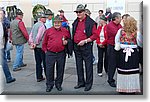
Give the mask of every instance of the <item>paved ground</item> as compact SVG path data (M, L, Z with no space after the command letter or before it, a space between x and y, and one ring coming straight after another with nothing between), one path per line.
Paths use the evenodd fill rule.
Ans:
M94 79L94 81L92 89L88 92L84 92L84 88L76 89L74 89L74 87L77 83L77 79L75 63L75 57L67 59L66 63L64 79L62 87L63 89L61 92L59 91L54 87L52 91L49 93L46 92L46 84L45 86L46 81L38 82L36 82L35 73L35 63L33 51L29 49L28 45L26 43L24 53L24 63L28 64L27 65L26 67L23 67L21 71L15 72L12 71L12 66L15 56L15 46L14 48L11 52L12 61L9 63L8 64L13 76L16 78L16 82L8 84L7 85L4 81L4 90L2 94L39 94L43 95L48 94L85 94L87 95L88 94L111 95L118 95L118 94L115 90L117 89L115 88L110 87L108 83L107 82L107 76L104 72L103 74L103 77L99 77L96 73L97 67L97 65L93 65ZM95 44L94 46L94 54L97 60L97 49ZM116 74L115 77L116 79Z

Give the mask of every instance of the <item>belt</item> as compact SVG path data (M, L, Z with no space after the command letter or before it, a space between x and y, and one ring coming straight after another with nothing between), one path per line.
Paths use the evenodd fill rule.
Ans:
M64 50L59 52L48 51L48 52L55 53L55 54L64 52Z

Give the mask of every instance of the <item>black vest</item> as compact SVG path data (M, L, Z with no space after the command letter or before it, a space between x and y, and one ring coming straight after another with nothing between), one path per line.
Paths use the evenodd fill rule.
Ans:
M88 16L86 16L85 25L85 32L88 39L92 34L92 30L94 25L96 25L97 26L95 21ZM73 25L72 30L72 31L73 37L72 35L73 38L72 39L74 40L74 36L78 23L78 19L77 19L73 22L72 27Z

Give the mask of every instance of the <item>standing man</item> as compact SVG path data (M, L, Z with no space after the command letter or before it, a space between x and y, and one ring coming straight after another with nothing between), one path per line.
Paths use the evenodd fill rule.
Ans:
M24 44L27 43L27 42L29 38L29 36L24 24L23 20L22 22L23 16L23 12L19 9L17 9L16 14L17 15L15 19L12 21L10 25L11 32L10 36L12 37L10 37L12 40L13 45L17 46L16 47L16 56L13 66L13 71L17 71L21 70L20 66L21 67L27 66L27 64L25 64L24 65L23 60Z
M46 92L50 92L55 84L55 86L59 92L60 91L62 90L61 84L62 85L64 73L65 64L66 58L65 47L68 43L67 39L71 38L70 37L69 31L61 26L62 20L59 16L58 14L54 19L54 27L50 28L51 29L46 30L44 38L42 45L42 48L43 50L46 54L46 83L47 89L46 87ZM56 79L54 79L55 71L54 73L55 63L56 65Z
M30 47L31 45L34 50L35 59L36 63L36 74L37 82L39 82L45 80L45 78L43 76L43 69L42 69L43 67L45 72L46 70L45 55L45 53L42 49L42 42L44 37L44 33L46 29L44 24L46 21L46 16L42 11L39 16L39 18L40 18L38 22L33 25L29 38L29 41ZM43 61L43 66L41 65L42 63Z
M12 77L12 76L9 69L7 62L7 60L5 56L6 51L5 53L5 51L7 39L8 36L6 32L6 28L2 22L3 22L3 12L1 8L0 9L0 56L1 54L0 60L0 62L1 60L0 65L2 65L3 71L5 75L6 81L6 83L10 83L16 81L16 79Z
M52 27L53 25L52 19L53 17L53 13L50 9L46 9L45 11L45 15L47 15L48 16L45 23L46 29L48 29Z
M108 24L106 29L108 37L107 42L108 46L107 44L107 48L108 64L108 82L111 87L116 87L115 80L113 79L116 69L117 60L116 56L117 58L117 53L114 48L115 46L114 47L115 43L115 37L117 33L117 32L121 27L122 29L121 23L120 25L121 19L121 14L118 12L114 12L112 15L112 21Z
M77 71L78 81L77 86L73 87L76 89L83 87L85 87L84 91L88 91L92 88L93 80L93 53L92 55L93 40L96 40L97 36L98 38L96 26L96 22L90 18L90 17L86 15L85 11L85 7L81 4L77 6L76 11L74 11L77 15L77 19L74 21L73 26L73 35L74 49L76 61L76 65ZM85 63L86 79L84 77L83 60Z

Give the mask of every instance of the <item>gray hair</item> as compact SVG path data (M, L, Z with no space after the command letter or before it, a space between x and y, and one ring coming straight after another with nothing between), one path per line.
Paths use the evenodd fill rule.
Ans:
M115 21L117 16L117 19L120 15L121 17L121 13L117 12L114 12L112 15L112 21Z

